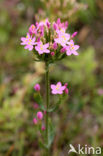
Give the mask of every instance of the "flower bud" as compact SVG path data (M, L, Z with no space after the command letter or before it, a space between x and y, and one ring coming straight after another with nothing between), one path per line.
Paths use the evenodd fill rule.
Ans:
M38 84L37 83L34 87L34 88L36 91L40 91L40 85Z
M34 109L38 109L39 107L40 106L36 103L34 103Z
M64 53L66 50L66 48L64 47L59 51L62 53Z
M37 111L37 118L40 120L44 119L43 118L43 113L39 111L38 113Z
M69 92L68 88L65 88L64 92L66 93L64 94L68 94Z
M32 36L32 34L36 34L37 30L36 32L36 28L34 24L32 24L29 28L29 32Z
M53 52L51 52L51 56L54 56L56 54Z
M75 32L72 34L72 38L74 38L77 34L79 32Z
M41 130L44 131L45 130L45 126L43 125L42 124Z
M48 20L47 23L46 23L48 28L50 28L50 22Z
M67 29L68 25L68 21L65 22L65 26Z
M38 123L36 118L33 118L33 123L36 125Z
M67 87L68 85L68 83L66 83L63 85Z
M53 29L56 30L57 30L57 24L55 22L53 25Z
M57 43L55 41L53 44L53 49L56 50L57 48Z

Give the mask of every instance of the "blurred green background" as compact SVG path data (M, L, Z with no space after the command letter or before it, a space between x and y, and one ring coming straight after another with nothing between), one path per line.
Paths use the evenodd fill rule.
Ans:
M103 0L28 0L1 0L0 3L0 156L41 156L43 151L38 144L38 137L34 126L32 120L35 113L35 110L33 106L34 102L33 95L33 85L38 82L42 85L42 95L45 96L45 88L44 65L41 63L35 63L31 52L24 50L23 46L20 46L20 40L21 36L25 36L29 26L37 20L38 21L48 17L51 21L55 20L59 17L63 21L67 20L69 24L68 32L72 33L78 30L78 34L75 40L80 45L79 56L72 56L50 67L51 75L51 82L58 82L56 81L67 82L69 85L69 97L65 103L61 104L60 109L56 112L51 114L51 118L53 115L53 121L56 126L56 131L57 133L53 142L51 156L66 156L69 149L69 143L75 146L78 144L96 147L97 146L103 147ZM71 156L75 155L71 153Z

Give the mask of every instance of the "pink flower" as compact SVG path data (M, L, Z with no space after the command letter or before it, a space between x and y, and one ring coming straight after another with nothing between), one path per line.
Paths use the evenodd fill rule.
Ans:
M34 88L36 91L40 91L40 85L38 84L37 83L34 87Z
M34 109L38 109L39 107L40 106L36 103L34 103Z
M37 118L40 120L44 119L43 118L43 113L39 111L38 113L37 111Z
M36 118L33 118L33 123L36 125L38 123Z
M49 23L48 19L45 19L39 23L38 26L47 26L47 23Z
M56 85L52 84L51 83L52 94L62 94L66 87L64 86L62 86L61 82L58 82Z
M57 31L58 35L58 38L54 39L54 41L64 47L65 45L66 47L66 43L67 45L69 38L70 40L70 35L66 33L60 32L62 31Z
M50 53L50 50L46 49L49 47L49 43L47 43L43 45L43 43L41 41L37 43L37 47L36 45L35 48L38 52L40 54L46 53Z
M66 46L66 53L68 56L72 54L77 55L79 54L77 53L79 52L75 51L79 49L79 45L74 45L73 39L72 41L71 39L69 43L68 41L68 45L70 46Z
M41 25L39 28L40 37L42 37L44 34L44 25Z
M64 91L66 95L67 94L69 93L68 87L67 89L68 83L65 83L64 86L66 87Z
M48 21L46 22L48 29L50 29L50 22Z
M52 57L53 56L56 54L53 52L50 53Z
M64 92L66 93L64 94L68 94L69 92L68 88L65 88Z
M29 50L30 52L32 50L34 45L36 44L35 40L35 36L34 38L30 37L29 33L27 33L26 39L25 37L21 37L21 42L22 40L21 45L25 45L25 47L24 48Z
M79 32L75 32L72 34L72 38L74 38L77 34Z
M43 125L42 124L41 130L44 131L45 130L45 126Z
M103 89L101 88L100 87L97 91L100 96L103 95Z
M58 47L56 42L54 42L53 45L53 49L56 50L57 48Z
M32 34L36 34L37 32L36 28L34 24L32 24L29 28L29 32L32 36Z
M64 47L59 51L62 53L64 53L66 50L66 48Z
M55 23L53 23L53 29L56 30L57 30L57 24Z

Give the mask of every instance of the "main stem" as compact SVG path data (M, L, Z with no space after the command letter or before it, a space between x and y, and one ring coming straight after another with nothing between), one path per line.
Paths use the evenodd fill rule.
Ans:
M46 143L48 146L49 142L48 138L49 140L48 135L48 130L49 126L48 121L48 115L49 101L49 93L50 95L49 91L50 93L49 84L49 65L47 61L46 63ZM49 156L49 147L46 152L46 156Z

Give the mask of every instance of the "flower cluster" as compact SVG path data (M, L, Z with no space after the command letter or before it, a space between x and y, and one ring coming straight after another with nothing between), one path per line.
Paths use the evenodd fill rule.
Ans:
M30 50L28 51L33 51L35 58L37 58L40 60L49 60L52 62L59 60L67 56L68 55L78 55L78 54L77 50L79 49L79 45L75 45L73 39L77 34L77 32L74 32L71 36L70 34L66 32L68 26L68 22L62 23L60 19L58 18L56 22L50 23L48 19L45 20L39 23L37 21L35 25L33 23L29 28L29 32L28 32L26 37L21 37L21 45L22 45L26 46L23 48Z
M43 130L44 132L45 128L44 124L42 124L42 123L43 117L44 116L42 112L40 111L38 111L36 115L37 116L33 118L33 122L35 125L39 124L37 125L41 124L43 125L41 126L41 130Z

